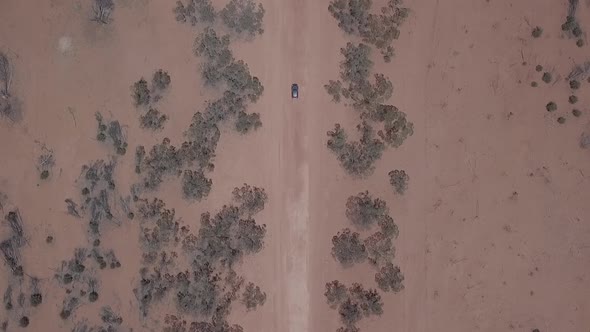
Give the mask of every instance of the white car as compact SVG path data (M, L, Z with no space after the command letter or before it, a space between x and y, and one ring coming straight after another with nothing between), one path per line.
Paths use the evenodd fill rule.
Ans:
M291 87L291 94L292 98L298 98L299 90L298 84L294 83Z

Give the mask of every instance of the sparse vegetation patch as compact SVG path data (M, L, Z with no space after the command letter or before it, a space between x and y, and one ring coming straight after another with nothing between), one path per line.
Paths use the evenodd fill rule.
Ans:
M360 36L364 42L375 46L381 53L386 62L392 61L393 53L393 41L399 38L401 24L405 21L409 14L408 8L403 7L402 0L389 0L384 7L382 7L379 14L375 14L371 13L372 7L372 0L332 0L328 6L328 10L337 21L340 28L347 33L353 35Z
M360 113L361 123L357 127L361 135L360 142L348 142L344 130L337 123L335 130L328 132L328 147L336 153L341 164L348 173L355 176L365 176L371 174L374 168L374 162L380 158L386 146L399 147L407 138L413 134L413 124L406 119L406 115L395 106L383 104L391 97L393 90L393 85L384 74L374 74L372 80L370 80L373 63L370 59L371 48L365 44L358 44L348 43L346 47L340 50L345 59L340 63L341 72L340 76L341 80L329 82L325 87L326 91L330 94L335 102L339 102L343 99L349 101L351 106ZM370 123L382 124L383 128L375 133Z
M105 121L101 113L97 112L95 115L98 127L97 140L103 142L108 142L114 147L115 151L118 155L125 155L128 144L127 143L127 137L119 121L115 120L109 121Z

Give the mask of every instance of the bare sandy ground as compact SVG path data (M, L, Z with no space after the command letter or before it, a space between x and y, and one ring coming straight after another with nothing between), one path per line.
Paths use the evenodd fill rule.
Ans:
M567 81L531 89L530 81L541 81L533 66L540 64L563 78L575 62L585 61L586 50L561 37L559 27L565 15L565 3L548 1L432 1L406 3L413 10L396 45L396 57L390 65L377 62L377 71L390 75L395 87L393 101L415 124L415 134L398 150L388 150L369 179L361 181L348 178L327 149L325 132L337 121L351 130L358 119L352 110L331 102L322 85L338 76L339 49L349 40L339 29L327 10L328 1L265 0L265 33L251 42L232 42L236 57L244 60L265 85L264 97L250 109L262 114L263 128L245 137L224 129L212 178L215 186L207 201L190 205L181 198L174 184L164 186L161 194L184 220L195 220L202 212L216 209L228 201L231 189L244 183L265 187L270 196L268 206L258 219L269 227L265 250L239 269L248 279L261 285L269 295L265 306L252 313L236 309L231 317L248 331L335 331L339 325L337 313L329 309L323 296L325 283L334 279L374 286L373 272L361 266L344 270L330 257L331 237L346 224L344 204L348 196L367 189L386 200L400 229L396 260L405 274L405 289L397 295L384 294L385 315L361 322L361 331L531 331L587 331L590 325L590 269L588 236L590 153L578 147L579 134L588 126L588 83L578 93L582 118L569 116ZM171 12L173 1L121 0L112 25L98 29L87 20L87 3L59 0L38 3L8 0L0 2L0 48L13 55L17 69L15 92L23 98L24 120L18 125L0 124L0 188L24 214L31 245L25 249L26 266L51 286L52 270L85 240L83 226L66 214L63 199L77 194L73 184L84 162L106 156L109 151L95 141L94 112L101 111L129 124L130 145L156 143L166 135L178 144L186 124L211 93L202 86L197 69L200 60L191 54L195 30L176 23ZM137 278L140 256L133 224L113 232L106 244L115 248L124 266L104 285L100 303L82 309L80 316L108 303L124 314L126 325L138 331L159 329L141 324L131 289ZM172 77L172 87L161 107L171 118L164 132L155 136L136 128L137 114L131 103L129 85L158 68L165 68ZM30 331L68 331L72 325L59 319L62 292L48 288L44 305L31 314ZM40 147L36 140L55 150L58 171L47 182L40 182L34 163ZM409 190L404 196L394 195L386 174L393 169L405 169L411 177ZM121 163L119 179L124 187L134 167L131 153ZM299 82L302 97L291 100L289 86ZM559 106L558 115L545 112L545 104L553 99ZM539 24L545 31L540 39L530 38L531 27ZM590 11L585 3L580 8L582 25ZM55 244L47 246L45 236L55 235ZM564 125L556 123L557 115L568 117Z

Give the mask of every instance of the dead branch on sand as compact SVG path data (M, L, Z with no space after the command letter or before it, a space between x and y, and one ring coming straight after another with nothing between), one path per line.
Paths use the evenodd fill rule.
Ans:
M78 210L78 205L73 200L68 198L69 199L65 199L65 203L67 204L67 208L68 214L69 214L78 218L81 218L81 216Z
M19 258L18 251L14 242L11 238L0 243L0 250L3 254L3 258L6 264L13 272L13 273L17 275L22 274L22 268L19 262Z
M111 15L114 9L114 4L113 0L94 0L93 10L94 16L92 20L104 24L108 24L111 20Z
M574 17L575 17L578 5L579 5L579 0L569 0L568 3L567 17L568 16L573 18Z
M11 211L5 216L5 220L9 223L9 225L13 232L14 237L18 240L16 244L20 246L21 244L21 240L24 240L24 234L22 218L18 209L13 210L15 211Z
M12 77L12 68L8 58L4 52L0 52L0 81L2 81L2 88L0 89L0 93L3 98L6 99L10 96L9 90L11 85Z
M53 155L53 151L45 148L46 153L43 154L39 156L38 161L38 169L41 171L49 171L55 164L55 160Z
M567 81L574 80L580 81L585 79L585 78L589 76L590 72L590 61L587 61L580 65L575 65L566 78Z

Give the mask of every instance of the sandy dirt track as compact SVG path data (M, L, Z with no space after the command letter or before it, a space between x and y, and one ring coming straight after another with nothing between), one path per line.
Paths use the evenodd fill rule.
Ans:
M332 102L322 86L339 75L340 49L351 39L341 32L327 10L328 0L265 0L265 33L251 42L231 41L236 58L243 59L264 84L264 95L250 110L261 113L263 128L246 136L236 135L229 126L222 129L211 195L202 203L189 204L179 196L177 182L163 186L161 194L184 220L196 225L199 214L217 209L228 201L232 189L244 183L265 187L271 198L257 221L268 224L265 250L238 268L248 279L260 285L268 294L266 305L252 313L236 308L230 317L247 331L276 332L336 331L340 324L337 313L328 307L323 296L327 281L360 282L375 288L374 271L364 265L342 270L330 255L332 235L350 224L344 215L347 196L366 190L386 200L400 231L395 260L405 275L405 289L398 294L384 293L384 316L361 321L360 331L525 331L587 332L590 327L590 204L590 152L579 148L580 133L590 130L590 83L584 83L578 95L582 118L569 117L567 81L562 80L574 63L585 61L588 48L578 48L559 31L566 5L553 1L487 1L452 0L406 1L411 13L395 46L396 56L390 65L375 59L377 71L388 75L395 85L392 101L414 122L415 134L400 148L387 150L372 176L362 181L348 177L326 146L326 133L338 121L351 133L359 119L353 110ZM108 155L108 150L96 143L94 112L101 111L129 124L130 144L154 144L166 136L180 144L186 123L213 93L202 85L197 69L201 61L191 53L196 30L176 23L171 12L173 1L121 0L112 26L97 31L86 19L81 1L53 0L34 6L32 2L0 0L0 49L8 49L18 67L14 90L23 98L24 120L19 125L0 124L0 190L24 213L31 238L23 258L32 271L51 284L53 268L85 239L84 228L64 212L63 199L77 194L73 184L83 162ZM140 247L128 238L138 230L126 224L104 242L116 249L124 265L120 273L108 272L100 304L81 308L81 316L107 303L116 307L136 331L160 330L161 326L141 323L131 289L138 277ZM172 116L165 132L153 135L137 128L137 114L129 98L129 84L161 67L171 72L173 84L161 108ZM35 311L28 331L69 331L72 325L58 319L63 290L46 289L46 304ZM36 140L55 150L59 172L47 182L40 182L33 164L40 147ZM393 193L386 174L392 169L405 169L410 176L409 191L402 196ZM541 81L534 67L540 63L557 77L556 84L530 88L530 81ZM120 187L128 187L134 166L131 153L121 161ZM590 22L590 7L584 3L580 9L580 22ZM539 24L546 30L540 39L531 39L530 29ZM545 104L554 99L561 109L555 114L545 112ZM300 85L300 98L292 101L289 89L293 82ZM57 238L52 246L45 245L45 236L52 234ZM564 126L555 121L559 114L568 117ZM226 2L215 1L217 9Z

